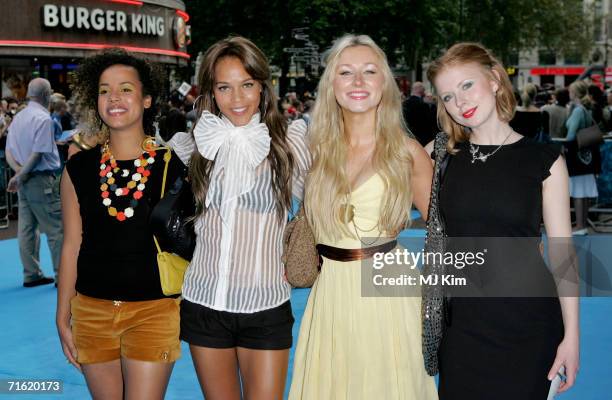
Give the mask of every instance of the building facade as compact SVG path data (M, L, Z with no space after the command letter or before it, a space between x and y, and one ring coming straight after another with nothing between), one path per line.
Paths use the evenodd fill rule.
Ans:
M612 49L610 45L612 41L612 0L585 0L584 5L593 19L592 29L593 33L593 46L586 56L569 54L565 55L538 48L526 49L519 52L517 63L509 67L508 71L515 87L521 88L528 83L533 83L540 86L546 86L565 87L575 80L587 76L603 87L604 79L607 87L612 84L612 68L608 67L612 65Z
M185 11L185 4L180 0L2 0L3 9L0 13L0 72L2 97L10 96L21 100L25 98L27 83L34 77L40 76L49 79L54 90L69 94L68 74L77 67L80 59L104 48L118 46L167 66L169 70L187 64L190 58L187 49L190 34L189 17Z

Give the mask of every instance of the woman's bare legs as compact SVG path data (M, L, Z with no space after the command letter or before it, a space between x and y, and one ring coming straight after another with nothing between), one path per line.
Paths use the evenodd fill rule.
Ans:
M207 400L241 400L241 395L240 383L238 373L238 361L236 352L236 348L220 349L190 345L190 349L193 361L201 388L204 395Z
M154 362L142 361L124 358L122 358L121 362L125 384L125 400L163 400L164 398L174 363Z
M107 362L87 364L81 364L82 369L91 395L94 400L123 400L123 379L120 359Z
M134 400L138 399L149 400L163 399L165 394L174 363L148 362L128 359L124 359L101 363L82 364L82 368L90 392L94 400Z
M241 376L243 381L243 385L244 399L249 400L282 400L284 392L288 366L289 354L289 349L283 350L257 350L238 347L237 352Z

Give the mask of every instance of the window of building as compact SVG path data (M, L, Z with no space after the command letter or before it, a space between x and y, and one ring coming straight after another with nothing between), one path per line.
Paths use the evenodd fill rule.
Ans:
M555 65L556 63L556 53L547 49L540 49L538 52L539 64L542 65Z
M582 55L577 51L572 51L574 52L569 52L565 55L564 59L564 63L567 65L574 65L581 64L582 62Z

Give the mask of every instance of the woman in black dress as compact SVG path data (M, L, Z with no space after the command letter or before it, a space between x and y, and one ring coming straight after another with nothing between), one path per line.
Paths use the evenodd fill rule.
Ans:
M507 122L512 118L515 102L510 81L502 65L481 44L461 43L452 47L429 67L428 76L436 88L440 124L449 137L447 148L450 154L439 193L440 210L448 237L511 238L532 238L533 245L524 252L502 257L497 253L488 255L495 261L493 270L480 270L481 283L517 274L520 268L529 274L526 284L543 275L544 265L539 253L540 224L543 218L548 238L571 238L567 169L558 149L553 146L534 142L514 131ZM452 298L439 354L440 370L439 396L441 400L458 399L502 399L541 400L547 398L551 381L563 365L567 376L559 392L569 389L574 383L579 361L578 298L574 297L496 297L495 293L491 296ZM539 261L526 269L523 260L530 255Z

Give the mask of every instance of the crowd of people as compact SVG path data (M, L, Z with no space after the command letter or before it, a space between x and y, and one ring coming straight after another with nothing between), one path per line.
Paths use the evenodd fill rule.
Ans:
M609 123L610 113L584 81L556 91L551 100L538 94L536 86L526 85L518 102L505 69L489 50L475 43L456 43L430 65L427 73L436 97L427 94L421 81L413 83L409 97L403 99L383 51L369 36L346 35L334 41L315 94L275 96L267 57L252 41L239 36L221 40L207 49L198 78L198 96L173 94L162 100L164 78L157 66L121 49L108 49L83 60L74 77L74 102L52 92L49 81L36 77L28 86L29 103L18 112L20 104L2 101L1 132L7 129L6 158L15 172L6 189L19 192L19 244L26 288L55 282L58 287L56 322L65 358L83 373L92 397L163 399L175 361L180 357L180 340L187 342L202 391L207 399L281 399L285 389L294 320L290 301L291 287L284 273L282 240L294 198L300 202L319 249L320 273L310 292L297 341L289 399L490 399L542 399L548 395L553 380L563 375L560 393L573 386L579 366L578 298L449 298L439 346L431 355L422 353L421 307L428 297L362 297L361 261L396 248L398 233L410 225L413 205L427 222L428 236L434 235L432 218L452 237L540 237L542 221L549 237L572 237L568 192L576 199L592 197L590 171L570 177L560 148L548 141L547 136L573 141L578 130L593 123ZM193 192L195 249L185 275L181 297L162 292L150 215L159 202L163 188L178 180L188 181ZM48 235L56 279L43 276L37 252L40 232ZM500 261L497 270L507 273L525 260L519 255ZM425 365L432 356L439 365L439 388ZM524 255L543 261L537 244ZM508 385L507 365L515 367Z
M567 87L556 88L549 86L545 89L531 83L526 84L521 90L514 92L517 103L516 113L511 124L514 129L527 136L532 137L542 136L553 138L566 138L568 134L566 123L575 105L581 103L590 110L593 118L603 132L612 132L612 89L607 89L605 93L599 85L585 81L576 81L576 84L571 84ZM574 88L578 83L582 86L579 94Z
M598 191L595 176L601 172L601 156L599 146L593 146L587 149L577 149L575 144L578 131L596 124L602 132L612 132L612 93L609 89L606 97L598 85L581 81L575 81L566 88L543 90L532 84L527 84L520 92L514 91L518 106L510 124L514 130L527 137L546 142L552 140L566 143L566 158L570 176L570 195L573 200L576 224L573 233L577 235L588 234L587 226L589 202L598 197Z

